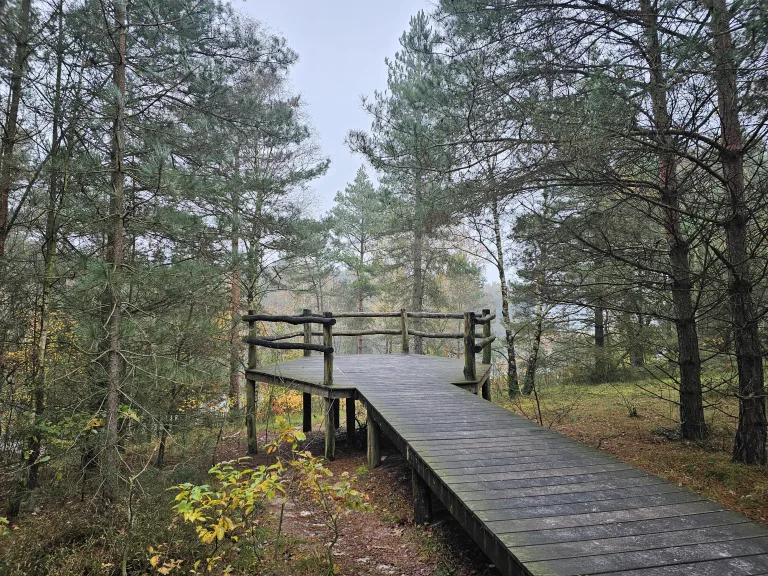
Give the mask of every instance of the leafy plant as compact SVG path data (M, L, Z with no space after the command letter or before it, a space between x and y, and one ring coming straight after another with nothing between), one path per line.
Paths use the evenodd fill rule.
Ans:
M336 481L322 459L298 448L299 442L305 439L304 434L289 427L284 419L278 418L280 431L275 441L267 446L267 452L274 455L281 445L290 445L289 457L278 456L273 464L256 468L245 467L250 459L244 458L218 463L208 471L213 480L211 484L182 483L172 488L178 491L173 508L182 522L193 524L199 541L211 549L205 558L196 560L190 573L210 572L219 567L227 574L233 573L236 567L247 570L258 566L265 554L267 522L262 519L266 501L281 497L281 510L274 548L276 556L280 546L283 515L288 498L294 488L302 489L321 509L323 521L332 536L326 546L329 575L337 573L333 558L333 549L339 539L339 521L346 511L370 511L366 496L352 487L352 480L346 472ZM158 573L166 575L181 567L182 561L168 557L166 547L150 548L150 564Z
M8 527L9 523L8 519L4 517L0 517L0 537L7 535L10 531Z

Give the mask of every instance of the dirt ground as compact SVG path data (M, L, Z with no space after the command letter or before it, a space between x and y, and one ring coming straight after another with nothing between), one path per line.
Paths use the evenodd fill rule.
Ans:
M413 526L412 518L410 466L395 448L385 440L382 444L382 464L374 470L367 470L364 444L366 430L358 430L353 447L348 443L344 432L339 432L337 439L337 459L326 466L337 476L347 471L355 480L355 488L367 494L373 511L368 513L347 513L341 522L340 537L334 549L334 559L342 576L498 576L498 572L452 516L434 498L432 523L423 527ZM293 574L315 574L317 565L322 562L323 547L330 537L315 503L300 495L288 502L284 511L283 531L290 543L282 560ZM239 436L235 442L222 449L220 459L230 459L243 455L244 443ZM318 432L308 435L305 447L315 453L322 453L323 437ZM255 457L252 464L268 463L273 457L262 453ZM279 506L275 503L272 513L279 518Z

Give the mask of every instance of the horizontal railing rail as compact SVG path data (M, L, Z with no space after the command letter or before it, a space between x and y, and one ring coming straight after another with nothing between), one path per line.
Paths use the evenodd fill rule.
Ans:
M334 353L334 347L310 343L301 343L279 342L268 338L248 337L244 338L244 342L248 344L272 349L291 350L303 350L316 351L324 353Z
M291 315L278 315L250 313L242 317L244 322L250 322L255 321L281 323L286 323L294 325L311 324L331 325L336 325L336 319L331 316L325 316L321 317L317 316Z

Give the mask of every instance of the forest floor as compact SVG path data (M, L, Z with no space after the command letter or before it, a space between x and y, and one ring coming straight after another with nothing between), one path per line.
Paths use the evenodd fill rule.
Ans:
M150 547L163 546L177 557L196 558L205 553L191 528L174 522L170 487L182 482L208 483L214 441L217 462L245 456L245 436L240 426L228 425L218 441L213 429L202 429L172 450L165 471L147 468L135 496L135 527L132 535L125 532L125 510L105 515L90 497L97 475L84 486L78 466L60 464L57 482L49 477L46 488L36 492L0 546L0 576L68 576L73 574L117 576L123 555L128 553L127 574L156 574L149 565ZM494 390L494 401L535 421L540 411L542 424L719 502L759 522L768 524L768 473L764 467L749 467L729 462L737 408L733 402L709 398L706 416L711 439L698 443L675 440L676 413L675 392L656 383L607 384L586 386L552 385L540 384L537 396L507 400L502 390ZM351 447L342 431L337 441L337 460L326 465L337 478L347 471L357 489L368 495L372 512L343 514L334 555L339 574L349 576L498 576L488 560L446 510L437 508L432 525L417 527L411 523L410 467L399 453L384 443L382 466L368 471L364 453L365 430L359 430ZM282 546L264 562L262 576L322 576L327 574L325 553L329 535L316 502L298 491L285 504ZM269 505L267 545L273 539L280 509L277 500ZM305 447L318 455L322 449L322 434L317 431L309 435ZM155 448L142 443L130 457L146 462ZM271 463L277 455L260 452L249 465ZM261 431L263 445L274 439L274 433ZM299 417L294 405L288 413L294 422Z

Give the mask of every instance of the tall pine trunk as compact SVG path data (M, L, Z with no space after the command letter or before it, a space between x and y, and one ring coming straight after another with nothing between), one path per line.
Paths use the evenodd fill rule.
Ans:
M507 391L510 398L516 397L520 392L516 361L514 333L512 329L509 305L509 296L504 265L504 254L501 235L501 229L498 202L494 197L492 204L492 213L496 247L496 264L500 283L502 316L505 333L505 342L507 350Z
M107 262L110 268L109 287L109 314L107 322L108 341L107 368L106 435L102 467L105 497L110 501L116 498L118 486L118 421L121 387L121 329L122 307L122 282L125 240L124 220L125 212L125 191L126 171L124 166L126 129L125 120L127 37L126 0L115 0L113 4L115 29L114 42L115 49L113 69L113 79L116 95L114 103L110 148L111 166L111 194L109 212L111 227L108 242Z
M705 0L705 5L710 10L714 67L713 74L717 90L718 110L722 135L719 156L725 188L725 202L728 213L725 223L729 277L729 295L735 351L738 369L739 395L739 420L733 448L732 460L748 464L766 464L766 409L763 368L759 337L758 320L752 296L753 283L751 278L748 233L749 212L746 205L742 134L739 116L739 99L737 89L737 67L730 29L730 15L725 0Z
M43 430L41 426L45 405L45 397L47 386L47 353L51 308L51 293L55 278L55 262L58 249L59 213L66 189L66 176L61 176L60 140L62 72L64 47L63 40L63 1L58 4L58 20L57 61L51 139L52 172L50 177L44 241L43 245L44 269L39 315L40 323L34 369L34 404L35 426L29 442L28 464L29 470L27 488L33 491L38 483Z
M649 67L653 119L660 145L659 160L659 185L662 215L665 228L667 245L678 346L680 413L681 434L684 439L697 440L706 438L707 434L703 408L701 377L701 363L693 293L693 286L689 255L690 249L683 236L680 219L680 193L677 178L677 157L674 142L670 134L671 120L668 108L666 81L663 72L661 47L659 43L657 16L649 0L640 0L641 9L646 40L646 56Z
M240 230L240 199L239 190L235 190L232 195L231 266L230 277L230 333L229 386L228 397L230 409L240 410L240 382L241 356L240 327L242 322L240 317L241 303L241 289L240 246L239 238ZM235 182L239 182L240 168L240 153L239 148L235 152Z
M9 204L9 199L16 170L14 153L19 130L18 124L23 80L29 54L29 40L31 21L31 0L22 0L19 9L18 26L9 87L9 104L2 141L2 149L0 156L0 261L5 257L6 243L9 232L8 226Z

